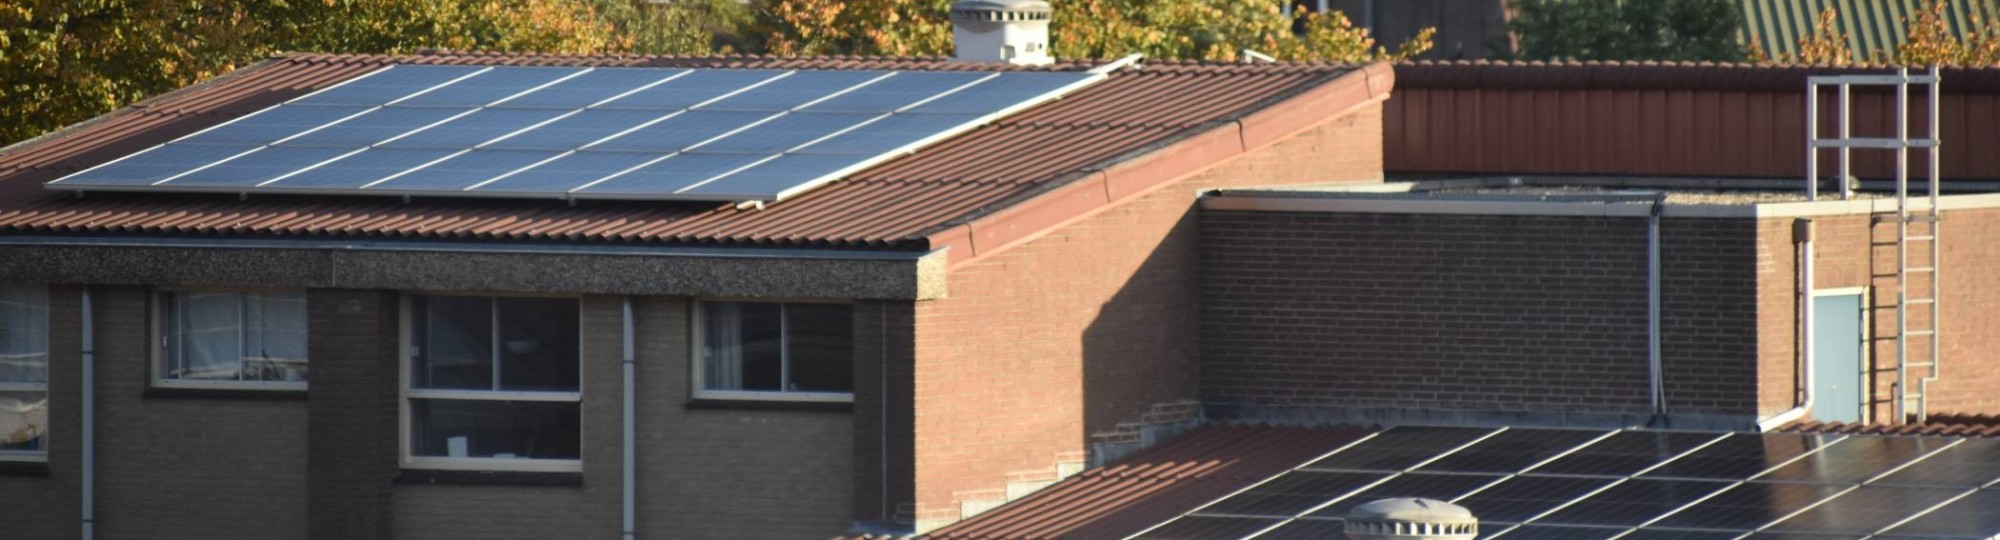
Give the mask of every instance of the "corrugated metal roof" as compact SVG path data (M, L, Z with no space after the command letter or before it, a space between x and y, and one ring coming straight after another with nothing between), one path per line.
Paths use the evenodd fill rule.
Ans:
M1837 10L1839 30L1848 34L1849 48L1859 60L1870 61L1884 60L1894 55L1896 46L1905 41L1906 21L1925 8L1926 0L1738 0L1744 18L1743 37L1746 43L1754 41L1773 58L1796 56L1799 41L1810 36L1814 30L1819 13L1829 8ZM1947 6L1945 20L1953 35L1962 38L1993 24L2000 13L2000 0L1949 0Z
M425 199L407 202L374 198L267 196L240 201L230 197L147 194L94 194L81 198L42 189L43 182L394 63L828 69L996 69L990 65L959 63L940 58L852 57L678 57L430 53L407 56L347 55L296 55L275 59L10 149L0 157L0 232L30 234L190 235L766 245L926 249L926 236L950 223L1000 208L1124 156L1272 105L1276 100L1328 82L1354 66L1307 63L1230 64L1158 62L1114 73L1109 79L1068 96L759 211L709 203L589 203L572 207L553 202ZM1080 70L1091 63L1065 62L1041 69Z

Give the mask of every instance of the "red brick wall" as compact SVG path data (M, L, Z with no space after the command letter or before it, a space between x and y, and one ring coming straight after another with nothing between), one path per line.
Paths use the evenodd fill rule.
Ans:
M915 495L920 522L957 519L960 500L1000 495L1009 474L1050 470L1058 460L1080 460L1089 433L1134 420L1154 404L1194 398L1197 394L1198 344L1195 198L1198 190L1218 187L1380 180L1380 107L1371 107L1166 186L1154 192L952 272L948 276L948 298L916 303L914 398Z
M2000 209L1947 211L1942 235L1944 252L1942 315L1944 376L1931 386L1930 411L1941 413L2000 413L2000 332L1993 331L1993 313L2000 313L2000 274L1991 269L2000 268ZM1871 421L1892 422L1896 332L1895 287L1896 228L1894 220L1875 224L1871 215L1816 217L1815 289L1868 287L1871 384L1874 389ZM1759 221L1760 257L1770 262L1760 266L1761 329L1760 361L1763 383L1759 407L1767 413L1788 409L1796 401L1796 256L1791 245L1791 219L1768 219ZM1926 313L1915 311L1912 326L1923 326ZM1912 294L1928 295L1927 283L1916 283ZM1921 354L1924 341L1913 339L1912 354ZM1912 260L1923 261L1928 254L1913 250Z
M1648 409L1646 220L1640 218L1240 212L1209 211L1203 215L1203 401L1283 407L1332 407L1437 410L1645 413ZM1747 220L1668 220L1663 224L1663 348L1670 410L1683 413L1748 414L1756 375L1754 230Z

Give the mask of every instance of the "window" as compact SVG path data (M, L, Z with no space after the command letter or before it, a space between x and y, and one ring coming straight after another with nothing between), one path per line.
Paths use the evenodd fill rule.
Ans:
M852 306L847 304L716 301L699 303L699 360L696 364L696 398L843 401L852 400Z
M574 298L442 296L415 296L409 304L408 359L405 377L405 464L414 468L481 470L580 471L580 322L578 301Z
M161 387L231 388L286 390L306 389L308 374L305 293L298 291L249 291L179 290L160 294L160 351L156 358L154 386Z
M46 290L38 286L0 286L0 460L45 460L48 419L47 367L48 357L48 319Z

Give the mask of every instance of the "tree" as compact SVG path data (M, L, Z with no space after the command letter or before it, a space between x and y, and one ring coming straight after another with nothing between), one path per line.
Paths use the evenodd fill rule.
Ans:
M1839 11L1830 7L1820 13L1812 33L1798 40L1798 55L1767 59L1775 62L1813 65L1846 66L1863 61L1908 66L1946 65L1953 66L1987 66L2000 65L2000 29L1976 19L1967 21L1968 34L1961 38L1953 33L1945 16L1949 8L1948 0L1926 0L1924 7L1905 20L1904 41L1896 45L1893 55L1878 53L1863 59L1849 47L1850 36L1838 28Z
M1510 7L1514 14L1508 25L1515 44L1495 44L1495 57L1510 59L1555 60L1658 60L1681 61L1741 61L1749 56L1736 37L1742 21L1731 0L1511 0Z
M1234 59L1246 48L1287 59L1348 61L1405 58L1429 49L1431 31L1391 50L1380 50L1364 29L1357 28L1338 13L1285 15L1277 3L1263 0L1076 0L1055 3L1051 23L1052 53L1063 58L1110 58L1138 52L1152 58ZM758 33L770 36L764 49L774 54L862 54L939 55L951 53L950 24L946 16L950 0L774 0L762 3L756 16ZM1292 33L1296 17L1303 17L1304 35Z

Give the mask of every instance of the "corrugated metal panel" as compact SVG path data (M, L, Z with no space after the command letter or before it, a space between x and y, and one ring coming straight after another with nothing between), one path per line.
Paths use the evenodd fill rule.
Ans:
M1148 62L1143 70L1125 70L1085 90L759 211L709 203L591 203L573 207L533 201L419 199L410 203L374 198L264 196L242 201L219 197L152 194L93 194L85 199L42 189L43 182L394 63L631 66L686 66L804 69L994 69L940 58L848 57L781 58L748 56L703 57L573 56L461 53L437 53L411 56L296 55L270 61L211 82L149 100L103 120L82 125L0 155L0 232L39 234L178 234L626 242L924 248L922 235L945 224L1006 203L1033 189L1073 177L1077 172L1220 120L1235 118L1353 67L1317 63L1239 64ZM1040 69L1078 70L1094 63L1066 62Z
M1883 72L1882 68L1828 69L1734 65L1634 63L1418 63L1397 65L1397 93L1385 106L1385 170L1400 173L1533 174L1609 174L1781 178L1804 177L1804 89L1806 76L1825 73ZM2000 132L1987 127L2000 125L2000 69L1944 69L1942 113L1943 173L1948 179L2000 179L2000 153L1981 150L2000 146ZM1891 134L1894 102L1884 91L1855 91L1853 135ZM1862 177L1881 178L1892 176L1890 154L1878 152L1854 152L1854 168ZM1835 103L1830 92L1821 99L1823 134L1833 135ZM1924 152L1912 152L1912 171L1926 166ZM1928 99L1920 94L1911 101L1911 111L1923 111ZM1833 171L1833 154L1824 151L1821 171ZM1929 128L1918 118L1910 130L1920 134Z
M1905 41L1906 21L1925 8L1925 0L1738 0L1744 23L1741 39L1755 42L1773 58L1796 56L1798 42L1810 36L1816 26L1818 14L1829 8L1837 10L1839 30L1848 34L1850 50L1860 59L1871 61L1884 60L1894 55L1896 46ZM1946 22L1955 36L1962 38L1994 23L2000 12L2000 0L1951 0L1947 2Z

